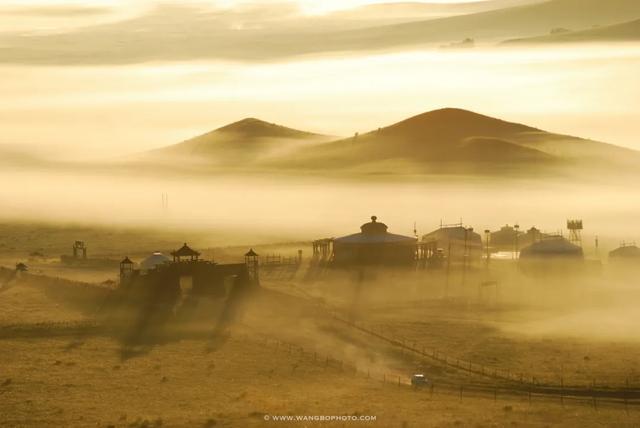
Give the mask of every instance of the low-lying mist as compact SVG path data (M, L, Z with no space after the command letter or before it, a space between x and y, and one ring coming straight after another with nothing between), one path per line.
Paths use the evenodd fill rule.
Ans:
M457 107L555 132L637 148L638 127L632 112L637 111L639 95L636 76L640 55L639 44L617 44L579 46L498 48L481 47L465 50L412 49L393 52L365 52L342 55L329 54L253 64L225 61L189 62L165 62L120 66L62 66L52 67L5 65L0 67L0 86L5 102L0 109L0 123L3 127L0 144L21 145L30 149L55 148L50 156L64 159L75 158L112 159L176 143L246 117L254 117L298 129L331 135L348 136L373 130L430 110L445 107ZM612 90L613 80L626 90Z
M240 243L279 242L341 236L359 231L359 226L375 214L396 234L413 235L414 222L420 235L428 233L442 223L456 223L461 220L479 230L495 230L505 224L519 223L524 230L533 226L551 233L564 229L567 218L582 218L585 223L585 241L589 247L595 234L615 247L621 240L634 241L640 232L636 227L637 214L640 207L633 188L624 182L604 184L584 183L562 178L548 179L509 179L470 177L425 176L407 177L379 176L347 178L297 174L237 175L224 174L187 176L172 174L136 174L119 170L113 173L92 174L85 169L78 173L66 168L61 170L35 169L1 171L0 178L6 184L0 188L0 210L3 221L92 224L152 228L180 228L224 232L225 242L212 242L217 245ZM163 193L168 199L168 207L163 207Z

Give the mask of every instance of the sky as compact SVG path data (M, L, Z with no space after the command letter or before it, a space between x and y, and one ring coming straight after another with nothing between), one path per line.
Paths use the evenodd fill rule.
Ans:
M2 5L11 6L46 5L91 5L110 6L114 5L118 6L126 4L137 3L160 3L163 1L153 0L4 0ZM320 1L316 0L290 0L305 6L315 3L323 3L332 8L345 8L352 7L356 5L376 3L406 2L406 0L324 0ZM203 4L211 4L229 7L236 5L251 3L252 0L181 0L181 4L186 1L197 2ZM484 0L430 0L421 2L425 3L462 3ZM261 3L282 3L284 0L260 0ZM415 1L420 3L420 0Z
M290 2L298 4L301 9L308 12L314 12L318 13L331 10L346 9L363 5L377 3L399 3L406 2L406 0L283 0L260 0L260 2L248 0L183 0L177 3L191 3L203 5L211 5L215 7L228 8L258 3L263 4L268 3L279 4ZM119 8L137 6L147 6L166 2L155 0L6 0L2 2L2 7L56 6L85 6L112 7ZM461 3L477 1L478 0L431 0L423 3Z
M640 47L639 43L526 48L476 44L475 49L448 49L414 46L368 51L333 51L255 61L234 60L220 57L166 58L128 62L40 63L0 62L0 157L7 147L60 160L114 160L176 143L249 116L299 129L336 136L349 136L383 127L427 111L447 107L457 107L554 132L573 135L640 149L638 112L640 108ZM323 216L344 220L335 230L347 230L350 224L372 214L369 210L380 199L377 187L370 188L364 200L360 188L334 192L321 187L299 190L288 179L266 187L216 183L217 177L198 186L166 180L160 184L103 176L90 180L75 175L72 167L44 175L36 161L34 171L20 165L0 170L2 181L21 185L0 187L0 212L35 220L44 214L64 221L79 211L102 221L145 221L157 214L161 190L170 192L173 205L185 209L174 213L176 221L188 220L219 225L252 222L245 201L278 195L277 203L265 202L264 229L282 222L280 209L303 193L298 211L305 223L296 223L305 230ZM516 194L498 195L495 200L519 200L504 217L549 228L577 212L596 212L588 223L601 230L638 217L633 189L607 193L608 202L615 196L616 203L583 205L592 189L580 194L547 187L534 197L516 198ZM79 25L87 20L103 19L100 7L121 6L118 17L154 6L149 0L76 2L0 1L0 32L23 19L27 31L39 28L29 20L44 19L40 25ZM401 188L388 189L398 213L377 211L402 233L410 233L416 212L429 212L429 204L445 207L423 223L436 225L440 218L457 219L470 205L466 193L451 199L458 192ZM535 208L557 194L567 195L542 224ZM213 188L227 206L237 207L232 213L210 207L195 208L202 200L212 200ZM7 20L6 8L28 5L41 8ZM494 223L493 209L470 220L481 226ZM342 0L321 3L335 9L348 3ZM84 7L59 13L49 7ZM114 215L112 205L120 197L122 209ZM299 2L309 12L311 1ZM89 192L96 192L96 199L85 199ZM237 4L216 2L218 6L231 7ZM39 40L58 40L47 35ZM246 187L254 192L247 198ZM71 205L79 210L68 212Z
M0 63L0 91L5 101L0 107L0 145L61 156L98 157L126 155L173 144L247 117L253 117L295 128L338 136L346 136L364 132L431 110L446 107L457 107L559 133L568 134L639 149L640 122L635 116L640 109L640 85L635 72L640 66L640 44L528 49L499 49L480 47L470 50L425 50L413 48L371 52L328 53L254 62L217 59L128 63L46 65ZM91 1L3 0L0 8L31 7L120 7L130 12L159 3L148 0L97 0ZM92 13L53 13L47 8L38 12L65 26L74 19L96 19ZM365 0L314 1L298 0L299 5L323 4L338 7L360 4ZM240 2L224 0L199 1L221 7L237 7ZM34 18L29 14L4 22L10 24Z
M15 31L23 32L44 31L59 31L81 27L87 25L104 23L139 16L157 7L172 4L183 6L193 6L218 10L247 10L253 8L264 9L265 5L281 9L292 7L302 15L319 16L336 11L377 3L405 3L407 0L182 0L178 1L172 0L1 0L0 5L0 33ZM412 3L433 3L448 4L477 2L473 0L431 0L424 2L417 0ZM487 0L476 0L480 2Z

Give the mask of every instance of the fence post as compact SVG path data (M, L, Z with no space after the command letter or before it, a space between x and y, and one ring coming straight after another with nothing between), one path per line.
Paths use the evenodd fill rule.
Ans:
M629 415L628 404L627 396L629 387L629 380L627 376L626 381L626 387L624 395L625 413L626 411L627 416Z

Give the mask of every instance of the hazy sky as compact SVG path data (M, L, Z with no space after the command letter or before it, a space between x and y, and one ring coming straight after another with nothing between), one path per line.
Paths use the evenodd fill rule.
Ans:
M279 4L290 2L299 4L300 8L306 11L313 12L320 12L329 10L344 9L367 4L378 3L397 3L406 2L406 0L262 0L258 1L254 0L182 0L174 3L186 4L184 3L191 3L205 5L212 5L216 7L222 7L226 8L250 4L263 4L268 3ZM3 0L2 6L12 7L19 6L23 7L30 6L89 6L112 7L126 7L167 3L171 1L147 0ZM479 0L429 0L422 3L462 3L475 1Z
M640 149L640 123L635 116L640 109L640 84L636 71L640 65L640 44L617 44L525 49L482 45L470 50L447 50L398 47L387 51L332 52L253 62L200 58L182 62L168 58L134 63L36 65L5 63L0 66L0 91L5 102L0 105L0 145L53 152L60 156L117 156L172 144L249 116L297 128L340 136L376 129L423 112L444 107L457 107L549 130ZM133 14L162 3L149 0L3 0L0 4L1 31L14 23L43 17L64 27L74 20L99 19L105 6ZM344 7L383 0L296 0L307 11L313 5ZM228 7L250 4L246 1L212 0L190 0L178 2ZM8 19L6 10L23 10L34 6L31 12ZM268 0L276 6L283 0Z
M15 0L1 0L0 5L0 33L12 31L28 32L37 31L59 31L99 23L110 22L141 15L155 8L168 5L189 6L219 10L234 10L245 11L255 9L263 10L267 7L273 6L272 13L285 10L295 13L296 8L303 15L321 15L338 10L349 9L363 5L379 3L405 3L407 0L178 0ZM430 0L425 2L415 1L411 3L438 3L445 4L482 2L487 0Z

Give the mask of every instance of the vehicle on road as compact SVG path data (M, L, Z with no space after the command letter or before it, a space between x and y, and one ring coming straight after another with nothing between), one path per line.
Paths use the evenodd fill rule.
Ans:
M415 387L423 386L427 386L431 383L429 381L424 374L413 374L411 378L411 382L412 386L417 386Z

